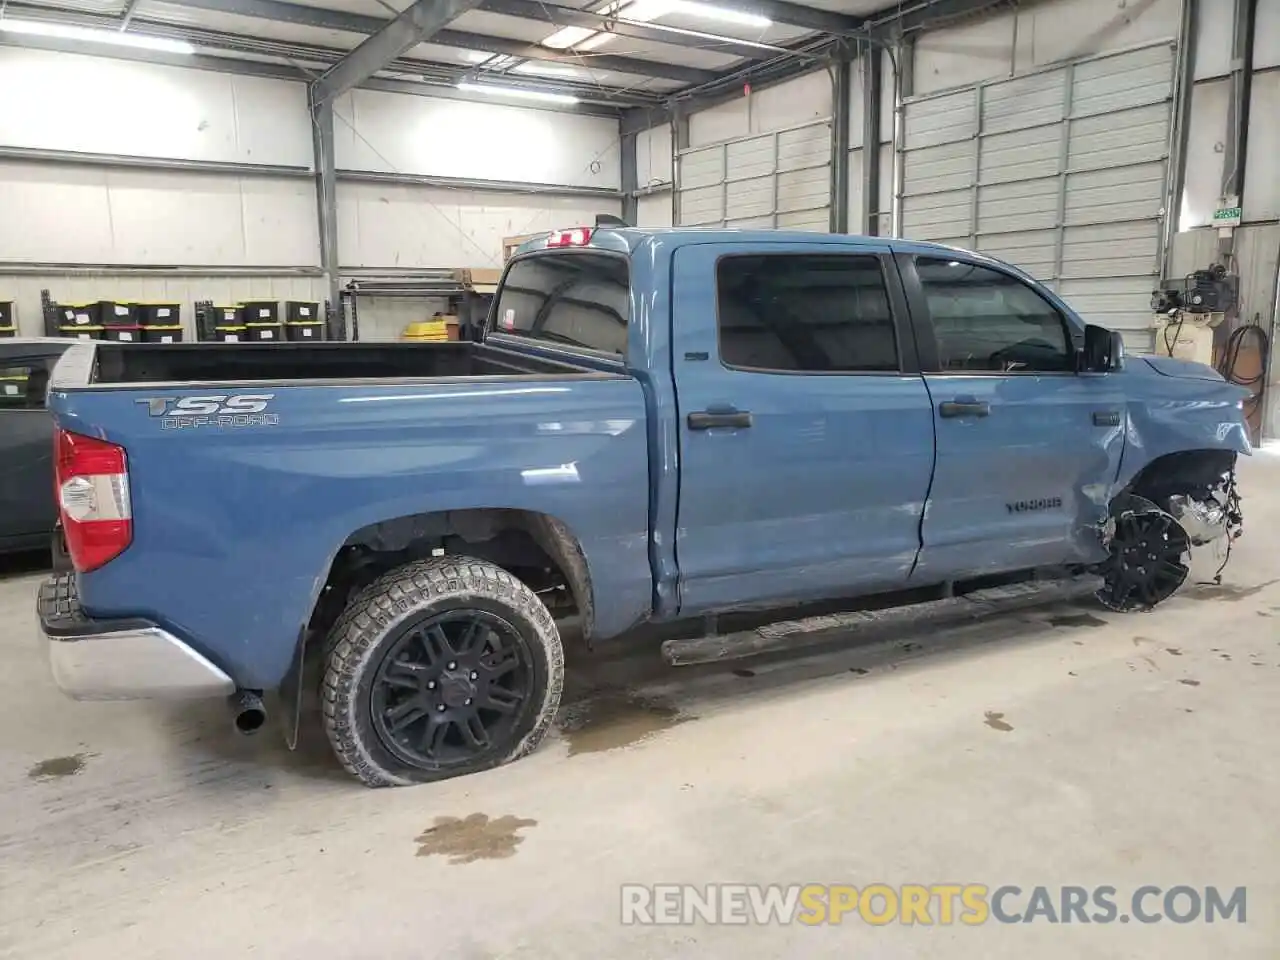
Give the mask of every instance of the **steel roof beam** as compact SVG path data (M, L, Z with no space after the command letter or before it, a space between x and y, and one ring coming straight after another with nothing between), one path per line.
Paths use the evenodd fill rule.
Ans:
M467 33L454 30L442 30L431 41L443 45L509 56L643 76L669 79L688 84L707 83L720 75L713 71L629 57L591 53L581 54L563 50L557 50L522 41Z
M415 45L430 39L452 20L476 6L480 0L417 0L396 17L370 36L326 72L314 84L313 97L316 102L326 103L361 84L389 65Z
M449 29L441 29L431 38L431 42L445 46L548 62L578 65L634 75L669 79L688 84L706 83L718 76L715 72L636 58L601 54L576 54L518 40L485 36ZM283 0L166 0L174 5L357 34L374 34L387 25L388 21L377 17L301 5Z
M720 36L713 31L701 31L669 27L627 19L625 15L614 17L596 11L531 0L481 0L478 9L497 14L546 23L555 27L575 26L611 33L617 36L683 47L706 50L747 59L761 60L786 50L782 46Z

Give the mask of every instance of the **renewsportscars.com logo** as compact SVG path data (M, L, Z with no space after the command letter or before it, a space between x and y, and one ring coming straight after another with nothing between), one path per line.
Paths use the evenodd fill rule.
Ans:
M890 924L919 925L1047 924L1174 923L1246 922L1246 887L1140 886L1124 896L1113 886L1020 887L1012 884L993 887L982 884L908 884L896 886L877 883L864 886L818 884L788 885L718 884L705 885L624 885L621 889L621 922L627 925L748 924L759 925L834 925L856 921L879 926Z

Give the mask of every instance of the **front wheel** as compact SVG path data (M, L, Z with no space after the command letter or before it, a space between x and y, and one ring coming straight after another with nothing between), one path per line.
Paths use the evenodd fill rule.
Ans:
M1104 586L1097 591L1097 599L1107 608L1121 612L1132 612L1149 610L1170 597L1181 587L1187 578L1190 543L1187 533L1171 515L1154 504L1139 497L1131 497L1123 507L1115 512L1115 532L1110 545L1110 556L1099 571L1104 576Z
M525 584L493 564L461 556L410 563L385 575L353 599L330 633L322 692L323 720L331 744L342 766L368 786L406 785L443 779L492 768L530 753L545 736L559 704L564 678L564 654L557 628L545 606Z

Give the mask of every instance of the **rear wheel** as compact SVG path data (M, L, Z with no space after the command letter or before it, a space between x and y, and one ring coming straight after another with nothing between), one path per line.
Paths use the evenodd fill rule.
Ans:
M325 730L344 768L370 786L400 785L438 780L491 768L530 753L544 737L559 704L564 672L563 650L555 623L537 596L517 578L492 564L466 558L442 558L405 565L383 576L351 601L331 632L322 693Z

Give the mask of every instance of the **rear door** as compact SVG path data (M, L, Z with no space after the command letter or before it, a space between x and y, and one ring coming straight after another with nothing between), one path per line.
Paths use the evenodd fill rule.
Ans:
M52 420L44 405L49 375L57 358L44 349L34 347L22 349L8 347L0 358L0 544L20 539L41 537L52 532L56 517L53 499L52 455Z
M1109 487L1117 475L1124 439L1125 397L1113 374L1076 374L1075 351L1083 327L1033 285L1001 266L957 253L939 257L901 255L899 264L917 328L921 362L933 404L937 442L937 464L922 532L924 545L913 580L924 581L1102 559L1097 524L1107 516Z
M919 526L933 463L933 420L893 263L886 246L847 247L831 243L756 243L682 245L674 257L672 354L679 409L680 483L676 548L681 580L682 614L847 595L905 584L919 548Z

